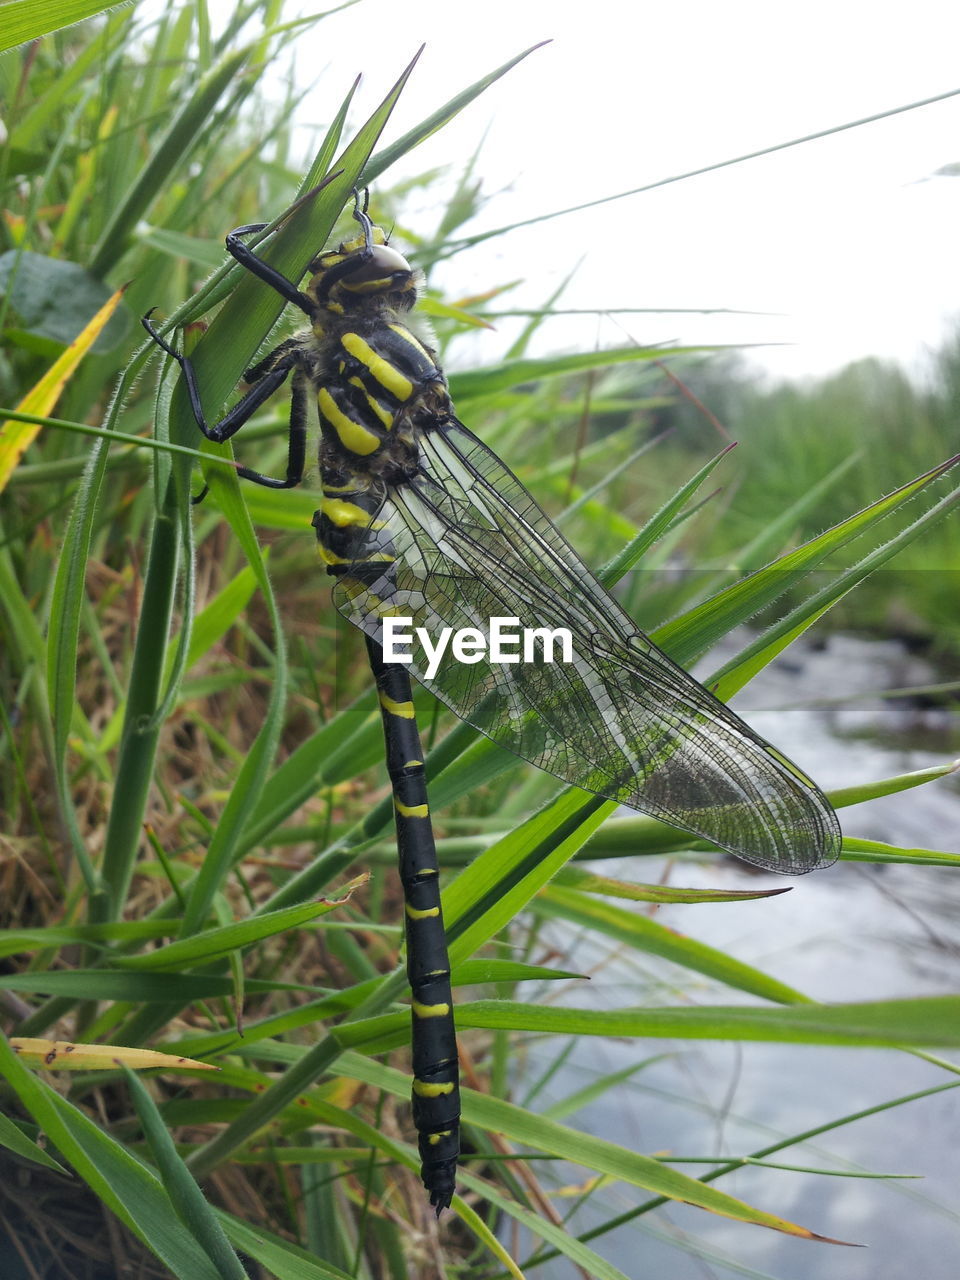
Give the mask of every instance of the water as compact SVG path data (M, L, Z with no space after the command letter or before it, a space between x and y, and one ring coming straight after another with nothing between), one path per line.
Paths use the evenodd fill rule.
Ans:
M849 1249L800 1240L673 1203L592 1242L592 1247L632 1279L703 1280L704 1276L755 1275L787 1280L876 1280L880 1277L955 1280L960 1256L960 1092L949 1091L843 1126L806 1145L789 1147L770 1159L804 1167L922 1175L922 1181L852 1179L756 1168L727 1175L717 1187L818 1233L867 1246ZM891 1050L669 1041L614 1042L585 1039L535 1104L542 1108L605 1074L664 1052L671 1056L640 1069L631 1081L568 1119L575 1126L642 1152L705 1156L744 1155L776 1140L905 1094L958 1078L909 1054ZM773 899L733 904L665 907L656 919L747 962L819 1000L834 1002L955 993L960 987L960 875L952 869L846 864L790 882L725 862L674 865L667 874L674 885L735 888L791 883L793 891ZM960 755L960 714L855 696L872 690L935 682L943 677L898 644L839 636L821 650L789 655L751 684L734 705L741 714L830 789L931 766ZM960 782L952 777L840 813L844 833L910 847L960 852ZM589 990L592 1005L737 1003L751 999L665 962L636 954L587 955L579 938L566 961L579 972L600 961ZM571 1230L582 1231L649 1198L619 1183L604 1190L574 1218ZM548 1040L535 1047L522 1075L527 1082L547 1071L560 1046ZM610 875L656 881L664 864L611 864ZM560 1259L528 1274L562 1280L579 1274ZM573 1184L583 1173L573 1168L561 1172ZM678 1166L695 1177L703 1166ZM559 1200L561 1213L575 1201Z

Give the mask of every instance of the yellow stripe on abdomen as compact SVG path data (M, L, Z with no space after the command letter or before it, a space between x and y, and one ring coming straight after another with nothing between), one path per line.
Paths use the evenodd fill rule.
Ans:
M385 710L392 714L408 719L413 719L415 715L414 705L411 701L399 702L392 699L388 695L381 691L378 696L380 704Z
M324 497L321 502L320 511L337 527L359 526L368 527L373 530L382 529L384 525L383 521L373 521L369 512L357 504L348 502L337 498Z
M441 1017L448 1015L450 1011L450 1005L444 1002L432 1005L425 1005L414 1000L410 1003L415 1016L422 1018Z
M405 907L406 915L412 920L418 920L436 917L440 915L440 907L436 906L424 909L418 909L406 903Z
M406 805L396 798L395 803L396 811L403 816L410 818L427 818L429 815L429 809L427 804L423 804L411 806Z
M414 1078L413 1085L413 1092L421 1097L437 1097L452 1093L455 1087L452 1082L442 1083L430 1083Z

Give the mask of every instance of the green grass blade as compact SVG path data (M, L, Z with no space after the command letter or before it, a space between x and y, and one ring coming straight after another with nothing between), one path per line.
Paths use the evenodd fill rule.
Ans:
M0 36L0 52L6 51L105 12L110 7L99 0L19 0L19 2L3 5L3 30Z
M581 979L586 975L572 971L528 963L517 960L486 958L481 957L458 964L451 972L451 982L454 987L484 983L513 983L521 981L549 981Z
M565 793L482 854L443 891L443 910L452 961L458 963L466 959L518 914L560 867L572 857L615 806L611 803L578 791Z
M142 971L176 969L181 971L301 926L340 908L348 902L354 890L367 881L369 875L363 874L344 886L338 899L321 901L266 914L216 928L207 929L200 935L184 938L155 951L137 956L117 957L115 961L120 967Z
M161 722L156 715L160 702L167 636L172 615L180 556L181 524L174 484L170 484L153 530L146 571L115 783L116 802L111 809L102 863L106 915L98 918L118 918L128 893L142 833L142 824L152 779ZM92 913L92 921L97 923L98 915Z
M239 491L239 482L235 477L216 480L211 477L211 489L241 546L266 602L274 634L274 663L269 697L262 726L244 760L235 784L221 814L199 873L190 888L181 926L183 936L195 933L201 928L216 894L220 892L238 855L238 846L246 825L264 785L278 743L286 701L287 673L282 623L257 539Z
M811 1003L774 1007L710 1006L605 1010L564 1008L507 1001L476 1001L457 1006L460 1025L567 1035L596 1035L756 1041L791 1044L900 1048L960 1048L960 995L824 1005Z
M583 893L593 893L627 900L661 904L732 903L766 898L790 891L785 888L748 890L688 889L667 884L636 884L610 878L579 867L567 866L554 877L553 884L578 890ZM602 830L607 830L617 822L612 819ZM602 832L590 839L602 839Z
M716 689L721 698L729 697L746 683L753 673L783 649L792 637L798 634L849 591L892 559L950 512L960 500L960 487L947 495L893 538L865 556L850 568L834 577L829 584L787 614L717 672L710 682L711 689Z
M21 1159L31 1162L69 1177L68 1170L40 1146L26 1135L23 1130L5 1115L0 1114L0 1146Z
M952 761L947 763L845 788L838 788L830 793L833 804L842 807L856 804L880 797L899 793L941 778L953 775L960 770L960 762Z
M227 55L198 83L192 96L183 104L150 158L140 171L134 184L117 202L93 250L89 264L90 273L101 278L105 277L125 252L137 222L144 217L159 193L164 191L177 169L184 165L203 133L221 98L232 86L253 51L253 45Z
M219 974L187 974L143 973L104 969L36 970L0 975L0 989L29 993L40 993L77 1000L124 1002L135 1004L163 1004L179 1009L192 1002L217 997L230 997L234 989L232 979ZM249 992L284 990L293 991L313 991L309 984L276 982L249 978L246 985Z
M98 925L81 924L5 930L0 936L0 958L33 950L53 949L65 946L88 946L99 943L105 944L115 941L145 941L164 936L170 932L170 925L159 921L127 921Z
M603 936L615 943L626 945L642 952L653 954L730 986L769 1000L790 1003L807 1001L803 994L723 952L677 932L646 916L613 904L592 899L578 891L554 884L544 888L536 900L535 911L549 917L560 918L589 930L592 936Z
M880 842L847 837L844 841L843 858L847 861L858 861L878 864L904 864L922 866L942 866L960 868L960 854L920 848L905 848L890 845Z
M679 489L645 524L616 557L611 560L598 574L599 579L608 589L621 580L670 528L703 483L734 446L730 445L724 448Z
M463 1089L463 1111L466 1121L534 1148L676 1200L692 1204L724 1216L808 1238L815 1234L778 1216L766 1213L666 1166L659 1161L590 1135L582 1133L512 1104ZM405 1097L409 1080L401 1073L351 1053L345 1053L338 1069L352 1077ZM461 1006L458 1013L470 1008Z
M869 530L898 507L944 475L960 458L953 457L829 529L824 533L746 577L704 603L652 632L651 638L681 664L692 662L735 626L748 620L798 582L826 559Z
M266 1230L261 1226L254 1227L221 1210L215 1210L225 1233L237 1248L258 1262L279 1280L357 1280L354 1276Z
M0 1072L54 1145L110 1210L169 1267L173 1274L186 1280L221 1280L217 1271L178 1218L158 1178L119 1144L20 1063L5 1039L0 1036Z
M483 368L452 373L449 378L451 394L458 406L482 396L493 395L521 385L616 365L663 359L662 348L646 348L630 346L622 348L610 348L545 357L516 359ZM671 348L671 356L705 350L705 348Z
M165 1190L179 1218L213 1265L221 1280L248 1280L247 1273L230 1244L216 1216L178 1154L167 1127L142 1081L127 1067L123 1065L123 1075L150 1151L158 1169Z
M454 97L425 120L400 138L371 157L364 167L361 185L371 185L398 160L440 129L495 82L546 42L540 42L519 54Z

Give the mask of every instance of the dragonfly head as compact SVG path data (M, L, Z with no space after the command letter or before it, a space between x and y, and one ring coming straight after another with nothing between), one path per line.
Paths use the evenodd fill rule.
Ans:
M321 310L341 315L376 312L388 309L406 311L416 303L418 291L418 275L400 252L387 243L383 230L366 220L363 234L343 243L335 250L318 255L310 265L313 275L306 289L307 295L313 299Z

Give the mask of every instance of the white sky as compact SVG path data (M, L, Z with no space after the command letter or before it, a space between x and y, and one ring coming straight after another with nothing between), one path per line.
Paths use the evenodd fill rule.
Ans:
M539 39L553 38L401 164L388 178L446 165L455 175L485 135L477 173L493 198L475 228L498 226L577 203L581 193L610 194L960 87L960 6L945 0L764 3L757 0L694 0L666 5L587 0L571 5L544 0L483 0L479 5L431 0L363 0L324 21L296 42L297 81L305 87L322 71L319 89L305 97L301 120L323 123L357 71L365 73L354 120L371 109L422 41L428 45L386 135L392 140L465 86ZM538 305L581 258L583 263L560 305L583 307L722 307L781 313L775 317L632 316L613 322L557 322L540 337L540 349L666 341L791 343L795 346L751 352L751 360L787 376L826 372L862 355L890 355L916 368L960 309L957 232L960 221L960 180L929 175L960 158L960 97L741 165L517 232L462 256L444 279L450 289L464 294L523 276L527 283L503 305ZM430 232L438 215L421 207L416 225Z

